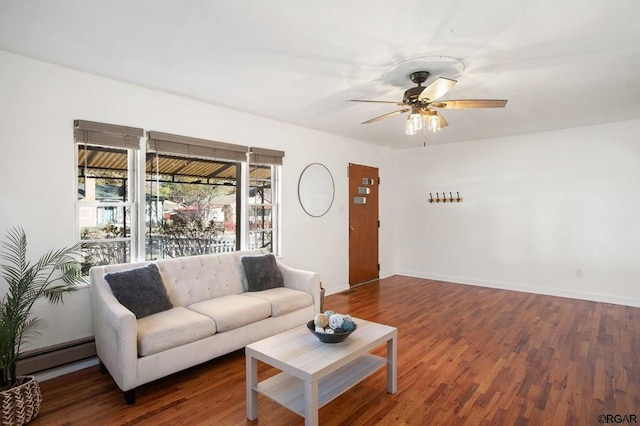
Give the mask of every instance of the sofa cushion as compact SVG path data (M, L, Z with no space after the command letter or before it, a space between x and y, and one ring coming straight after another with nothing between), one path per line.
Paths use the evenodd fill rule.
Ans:
M256 256L243 256L241 260L246 278L249 292L260 291L280 287L284 287L284 281L276 260L274 254L267 254Z
M139 319L143 318L147 316L170 309L173 307L169 299L158 268L156 264L150 263L148 265L105 274L104 278L110 286L113 293L117 300L128 309Z
M146 356L202 339L216 333L216 324L212 319L183 307L175 307L175 308L142 318L137 321L137 344L139 356Z
M286 314L305 307L313 305L313 297L307 292L306 292L283 287L256 292L248 292L244 294L245 296L258 298L267 301L271 306L271 316L277 316Z
M158 265L170 298L174 305L185 307L191 304L218 297L234 294L240 294L246 291L243 281L243 273L239 258L234 252L215 254L191 256L179 258L163 259L156 261Z
M189 309L211 318L216 322L216 328L218 332L222 332L234 329L269 317L271 313L271 307L269 303L263 300L242 295L228 295L196 303L188 306Z

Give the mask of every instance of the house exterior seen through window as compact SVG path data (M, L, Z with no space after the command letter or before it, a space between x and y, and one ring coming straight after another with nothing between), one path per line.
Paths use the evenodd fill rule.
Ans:
M133 231L137 204L133 201L134 191L129 188L129 149L92 146L85 144L78 144L78 218L82 251L84 256L82 268L84 274L88 273L89 266L116 263L131 262L136 240ZM87 166L91 161L92 167Z

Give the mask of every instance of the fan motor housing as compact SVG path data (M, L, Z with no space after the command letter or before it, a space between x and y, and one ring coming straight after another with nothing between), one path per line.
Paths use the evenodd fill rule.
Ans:
M420 86L418 87L414 87L409 89L404 92L403 101L403 103L407 105L411 105L417 102L419 96L425 88Z

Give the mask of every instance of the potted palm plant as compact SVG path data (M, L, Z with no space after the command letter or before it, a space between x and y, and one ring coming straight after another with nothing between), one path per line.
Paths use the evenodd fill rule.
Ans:
M61 302L63 293L74 289L82 282L77 255L79 251L79 245L51 251L43 254L34 264L27 259L27 238L23 228L15 227L8 232L0 250L0 275L6 283L0 282L0 294L5 292L0 301L0 424L21 425L26 423L37 416L42 399L39 385L33 376L18 376L16 368L23 343L38 334L39 319L30 312L36 300L44 297L52 303Z

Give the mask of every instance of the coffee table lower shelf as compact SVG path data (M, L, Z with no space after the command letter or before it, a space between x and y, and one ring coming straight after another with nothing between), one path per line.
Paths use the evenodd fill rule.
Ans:
M387 359L370 354L358 358L324 377L318 381L318 408L323 406L355 385L379 369L386 365ZM305 394L303 381L289 374L283 372L263 381L258 383L254 390L286 407L301 416L305 416Z

